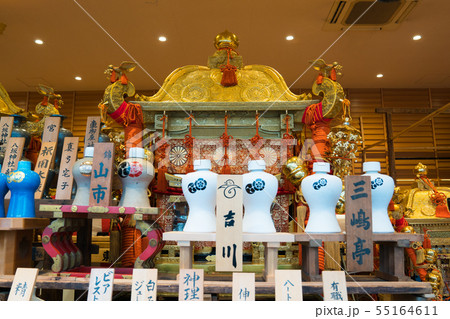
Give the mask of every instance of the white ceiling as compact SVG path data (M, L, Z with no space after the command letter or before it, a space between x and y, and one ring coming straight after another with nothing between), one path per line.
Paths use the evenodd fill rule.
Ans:
M281 73L288 85L297 88L309 88L317 72L311 69L298 79L309 66L308 61L317 58L329 47L324 59L329 63L337 61L343 65L343 75L339 80L345 88L435 88L450 87L450 17L450 0L421 0L404 22L394 31L348 31L330 48L331 44L342 35L343 31L321 31L334 0L295 1L291 0L224 0L135 0L0 0L0 21L8 26L0 37L0 81L8 91L33 91L38 83L50 85L57 91L74 90L103 90L109 83L103 72L109 64L118 65L123 61L133 59L124 52L125 49L141 66L128 76L138 90L156 89L173 70L180 66L192 64L206 65L207 58L214 53L213 41L216 34L227 29L237 34L240 40L238 51L243 57L245 64L265 64L273 67ZM76 4L78 3L100 24L104 31ZM422 34L420 42L411 40L414 34ZM33 43L37 37L46 43L40 46ZM169 39L164 43L157 41L161 34ZM294 41L285 41L288 34L295 36ZM384 73L383 79L376 79L376 73ZM82 76L82 81L73 80L76 75ZM118 42L112 40L105 31Z

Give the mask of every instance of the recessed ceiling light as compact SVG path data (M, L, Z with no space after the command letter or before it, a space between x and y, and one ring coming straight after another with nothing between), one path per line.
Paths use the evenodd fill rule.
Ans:
M34 42L37 44L41 45L45 42L44 41L40 39L36 39Z
M161 42L166 42L167 40L167 38L165 36L161 36L157 39Z
M79 76L77 76L76 75L75 80L80 81L83 79Z
M378 78L382 78L384 75L380 73L381 74L377 74L376 77Z
M420 35L415 35L414 37L413 35L413 40L415 40L416 41L421 39L423 37Z
M294 39L294 36L290 35L288 35L287 37L286 35L286 40L290 41Z

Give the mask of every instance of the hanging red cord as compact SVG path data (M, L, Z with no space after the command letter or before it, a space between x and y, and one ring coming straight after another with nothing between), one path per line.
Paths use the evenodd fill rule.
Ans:
M192 121L194 118L192 114L190 114L188 118L185 119L189 119L189 134L185 135L184 143L188 149L188 161L186 171L186 173L192 172L194 171L193 164L193 145L194 139L192 135Z
M228 87L237 85L237 78L236 74L237 68L236 66L230 64L230 57L233 51L237 54L237 53L233 48L229 47L225 48L221 48L220 50L226 50L227 54L227 64L221 66L222 76L221 85L225 87Z
M262 138L259 134L259 115L256 111L256 132L255 136L250 139L252 145L256 145Z
M224 151L223 160L224 158L224 164L221 170L221 174L229 174L231 173L231 169L229 165L228 146L229 148L230 139L233 139L233 136L227 134L227 127L228 115L226 114L224 118L224 123L225 127L224 132L220 138L222 141L222 143Z

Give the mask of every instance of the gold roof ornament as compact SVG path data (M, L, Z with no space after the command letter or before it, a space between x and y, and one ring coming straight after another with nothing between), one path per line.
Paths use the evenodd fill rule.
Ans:
M225 31L218 34L215 38L214 45L216 48L218 50L229 47L236 50L239 45L239 41L237 35L228 31L229 30L225 30Z

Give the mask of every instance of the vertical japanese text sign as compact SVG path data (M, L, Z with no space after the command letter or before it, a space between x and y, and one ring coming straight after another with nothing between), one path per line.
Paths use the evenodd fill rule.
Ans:
M39 174L40 180L40 184L38 188L35 193L35 199L40 199L44 191L49 170L54 160L56 152L56 148L57 142L42 142L41 148L35 168L35 172Z
M100 269L93 269L91 270L89 286L88 295L88 301L111 301L112 299L113 288L114 276L114 268L107 269L103 269L99 268Z
M132 290L131 297L131 301L156 301L157 295L157 283L158 269L139 269L135 268L133 271L133 278L131 290Z
M233 273L232 292L232 301L255 301L255 273Z
M43 135L42 136L42 143L49 142L57 142L61 123L61 117L57 116L54 117L52 116L45 118Z
M100 131L101 121L101 117L97 116L93 116L95 117L88 117L87 120L86 130L84 142L84 147L93 147L95 142L97 144Z
M347 270L351 272L373 271L373 248L372 225L371 181L370 176L345 176L345 197L346 215L345 213L347 240Z
M301 270L278 270L278 268L275 272L275 297L276 301L303 301L302 290L302 277Z
M345 275L345 271L323 271L322 274L323 285L324 301L348 301L347 290Z
M38 273L39 269L35 268L17 268L8 298L8 301L30 301L32 297L32 294Z
M61 159L59 171L58 181L55 199L70 199L72 191L73 181L72 167L77 159L78 145L79 141L79 137L65 137L64 142Z
M9 139L10 138L13 126L13 122L14 118L11 116L7 116L9 117L1 117L0 122L0 131L1 129L0 138L0 151L4 153L6 151L6 147Z
M114 154L114 143L94 143L94 156L91 177L89 205L92 206L110 206L111 198L112 178L114 174L113 168Z
M216 233L216 271L242 271L242 260L243 256L242 245L242 222L243 210L242 175L218 175L216 196L217 202Z
M204 269L180 269L179 280L179 301L203 301L203 293L204 273Z
M19 162L22 157L25 140L25 137L12 137L9 138L4 159L1 172L7 175L13 171L17 169L18 160Z

